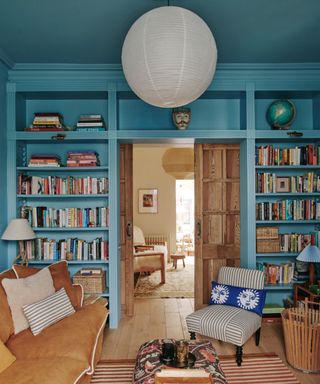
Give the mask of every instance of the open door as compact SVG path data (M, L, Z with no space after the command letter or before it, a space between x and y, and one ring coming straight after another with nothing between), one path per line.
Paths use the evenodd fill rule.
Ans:
M122 312L129 316L132 316L134 307L133 304L134 279L133 266L133 205L132 198L133 194L132 179L132 145L130 144L120 145L120 219L121 231L120 235L121 257L121 306Z
M211 281L216 279L221 266L240 266L240 146L233 144L195 144L195 151L195 310L208 304L211 290Z

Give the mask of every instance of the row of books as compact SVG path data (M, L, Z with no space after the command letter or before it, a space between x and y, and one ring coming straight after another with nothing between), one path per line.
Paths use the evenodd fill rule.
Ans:
M78 177L69 176L65 177L49 176L45 177L37 176L32 176L24 174L18 174L18 181L17 190L18 194L45 195L64 195L69 194L73 195L92 194L108 194L109 182L108 178L104 177L97 178L97 177Z
M34 113L34 116L32 124L29 127L25 128L25 131L35 132L44 131L44 132L49 131L63 131L65 128L63 120L63 116L60 113L56 112L36 112L38 113Z
M79 167L96 166L100 165L99 155L94 151L84 151L82 152L68 152L67 155L67 167Z
M96 131L104 131L106 130L106 126L102 115L100 114L92 114L90 115L80 115L80 116L77 123L76 124L75 130L84 132L85 131L93 132Z
M318 145L309 144L302 146L297 146L293 148L275 148L271 145L261 146L256 147L256 164L261 166L278 165L320 165L320 146Z
M25 247L27 258L30 260L48 260L52 261L59 260L75 260L79 261L84 260L108 260L109 256L108 249L108 242L101 237L97 237L91 241L88 241L76 238L72 238L57 240L45 238L38 238L34 240L29 240L25 242Z
M109 223L109 210L107 207L81 208L51 208L44 206L33 207L29 206L23 206L21 209L21 217L27 218L32 227L37 228L79 228L102 227L108 227Z
M33 154L30 159L28 163L28 167L60 167L61 165L61 161L60 157L56 155L44 154Z
M320 176L314 172L309 172L303 175L295 176L278 176L274 173L264 173L256 173L256 193L279 193L283 192L300 193L307 193L320 192Z
M301 234L295 233L287 233L279 235L280 245L280 252L287 252L296 253L300 252L304 249L307 244L310 244L318 246L320 245L320 231L313 231L313 232Z
M265 284L272 284L270 285L279 284L288 284L292 282L294 273L295 263L293 262L288 262L277 264L266 263L258 262L257 265L257 269L264 272L265 280Z
M256 220L273 220L275 221L280 220L320 220L320 199L296 200L292 200L288 199L274 202L262 202L256 204Z

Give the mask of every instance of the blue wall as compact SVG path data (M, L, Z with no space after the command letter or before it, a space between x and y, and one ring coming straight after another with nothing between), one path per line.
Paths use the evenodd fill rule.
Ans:
M5 180L7 179L6 152L7 147L6 142L6 92L7 70L0 62L0 149L0 192L0 237L7 225L6 192L6 184ZM4 241L0 241L0 270L1 270L7 267L7 245Z

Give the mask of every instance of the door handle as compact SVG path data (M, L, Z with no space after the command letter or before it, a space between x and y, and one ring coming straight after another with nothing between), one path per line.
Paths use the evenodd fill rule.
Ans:
M126 233L128 238L132 238L132 223L130 222L128 222L126 228Z
M196 223L196 230L197 228L196 235L197 239L200 240L201 238L202 230L201 225L201 221L199 218Z

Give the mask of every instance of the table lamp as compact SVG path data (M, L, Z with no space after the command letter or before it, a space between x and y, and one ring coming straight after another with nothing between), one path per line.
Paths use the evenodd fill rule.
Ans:
M320 250L317 246L313 245L308 245L308 246L304 248L297 258L297 260L310 263L309 268L309 284L312 285L315 283L315 268L314 263L320 263Z
M24 247L24 240L28 240L35 239L36 235L32 229L27 219L12 219L6 229L1 238L3 240L15 240L19 241L19 252L18 256L14 259L13 263L14 265L15 261L21 258L21 263L24 264L24 263L28 264L28 261Z

